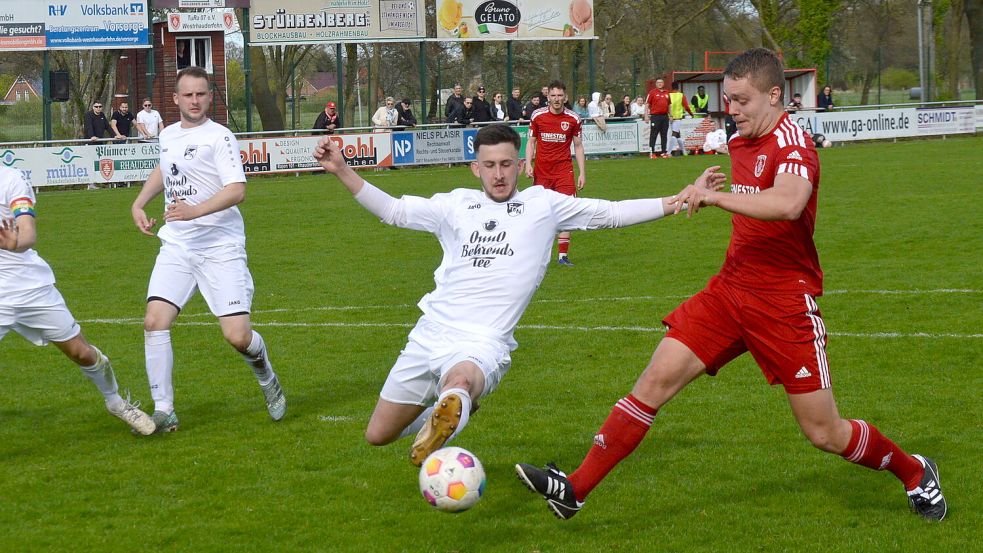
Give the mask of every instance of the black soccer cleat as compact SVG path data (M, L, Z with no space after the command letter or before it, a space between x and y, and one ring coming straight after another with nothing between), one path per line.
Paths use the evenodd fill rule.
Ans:
M576 500L572 486L565 474L552 463L547 464L545 470L525 463L518 463L515 467L519 479L531 490L543 496L546 500L550 509L556 517L562 520L570 519L583 507L584 502Z
M937 465L934 461L915 453L913 457L919 461L924 468L924 474L917 488L907 492L911 510L926 519L939 521L943 520L947 512L947 505L941 487Z

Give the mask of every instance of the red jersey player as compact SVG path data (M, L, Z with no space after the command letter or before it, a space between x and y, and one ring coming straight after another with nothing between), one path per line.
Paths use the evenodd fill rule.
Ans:
M660 408L690 382L705 373L712 375L737 356L750 351L769 383L782 385L801 430L815 447L874 470L889 470L904 484L911 508L926 519L943 520L947 508L934 462L920 455L909 455L866 421L841 418L833 398L826 355L826 330L814 297L822 294L822 274L813 240L819 177L818 159L812 141L783 111L784 70L776 53L762 48L746 51L728 64L722 81L739 134L729 142L733 169L731 193L702 190L687 185L674 199L677 212L684 208L691 214L703 206L716 206L732 213L733 234L723 268L701 291L664 318L669 330L628 396L619 400L595 437L594 444L581 465L568 477L552 464L544 470L523 463L515 466L522 481L545 498L554 514L563 520L575 515L592 489L642 441Z
M525 156L526 175L533 180L533 184L571 196L576 196L576 192L585 186L585 156L581 136L581 120L575 112L564 107L565 84L555 79L548 87L548 105L532 112ZM558 236L558 264L566 266L573 266L568 257L570 232L560 232ZM572 142L579 172L575 188L573 168L570 157L570 148Z

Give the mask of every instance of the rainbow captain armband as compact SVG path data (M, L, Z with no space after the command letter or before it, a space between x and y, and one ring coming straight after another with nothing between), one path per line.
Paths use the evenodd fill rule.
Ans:
M34 207L34 203L29 197L21 197L13 200L10 205L12 216L15 218L22 215L29 215L33 217L36 216Z

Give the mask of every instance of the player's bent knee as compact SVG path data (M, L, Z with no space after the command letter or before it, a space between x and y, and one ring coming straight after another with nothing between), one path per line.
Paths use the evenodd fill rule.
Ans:
M396 437L389 433L383 432L369 425L365 432L365 440L369 445L378 446L386 445L394 441Z
M842 448L838 447L838 443L834 432L830 429L824 427L814 429L804 430L806 437L815 448L832 453L839 453Z

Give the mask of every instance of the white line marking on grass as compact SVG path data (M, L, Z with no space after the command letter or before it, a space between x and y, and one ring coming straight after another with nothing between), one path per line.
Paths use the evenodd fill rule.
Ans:
M412 328L416 323L379 323L365 322L361 323L329 322L312 323L308 322L286 322L272 321L266 322L252 321L252 325L258 327L307 328ZM521 324L517 330L579 331L664 333L665 329L661 327L600 325L596 326ZM888 332L861 333L851 332L829 332L828 335L834 337L879 338L934 338L979 339L983 338L983 333L964 333ZM78 321L82 324L141 324L143 319L130 319L94 319ZM174 326L214 326L218 324L214 321L175 321Z

